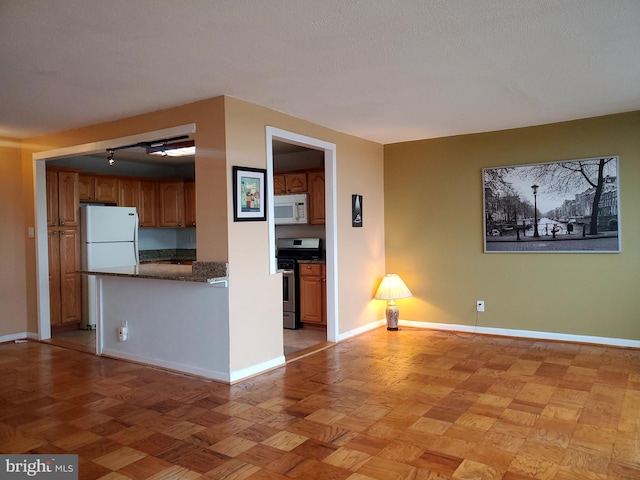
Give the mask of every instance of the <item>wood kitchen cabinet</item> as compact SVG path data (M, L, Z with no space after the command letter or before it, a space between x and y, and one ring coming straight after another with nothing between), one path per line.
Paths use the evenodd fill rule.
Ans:
M113 176L86 174L79 174L78 187L80 201L89 202L114 203L118 203L118 178Z
M185 221L184 225L187 227L196 227L196 208L195 185L195 181L184 181L184 215Z
M138 207L139 225L141 227L158 227L158 203L157 186L155 180L140 180L139 185L139 203Z
M184 184L183 180L173 180L171 181L158 181L159 213L159 220L158 225L161 227L184 227L184 211L185 207Z
M81 278L77 271L81 268L80 255L80 234L78 228L59 229L55 228L48 231L49 272L50 322L52 326L57 326L74 323L79 323L81 319Z
M291 173L286 173L274 174L274 194L277 195L282 194L307 193L307 172L293 172Z
M50 304L50 321L52 326L56 326L73 323L79 323L81 319L81 277L75 272L81 268L80 259L79 202L78 185L79 173L74 171L47 169L46 176L46 184L48 239L49 286Z
M136 179L119 178L118 181L118 206L125 207L134 207L139 210L140 196L140 181Z
M325 176L323 171L311 171L307 173L309 200L309 224L314 225L325 225Z
M326 268L325 264L315 263L301 263L299 271L300 289L300 319L303 324L307 324L315 326L326 326Z
M62 170L47 169L46 174L47 219L47 223L48 227L79 227L79 217L78 172Z

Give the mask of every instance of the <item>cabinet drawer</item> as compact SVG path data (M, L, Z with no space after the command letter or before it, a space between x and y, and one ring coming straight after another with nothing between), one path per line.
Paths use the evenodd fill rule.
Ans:
M318 277L322 275L322 264L312 263L302 263L299 270L300 272L300 276L318 276Z

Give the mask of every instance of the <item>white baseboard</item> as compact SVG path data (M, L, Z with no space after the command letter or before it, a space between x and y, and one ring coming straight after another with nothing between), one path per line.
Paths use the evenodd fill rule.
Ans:
M230 383L230 377L228 373L209 370L173 362L169 362L128 353L123 352L111 349L103 349L102 356L132 361L137 363L155 366L176 372L186 373L226 383Z
M0 336L0 343L13 342L17 340L26 339L37 340L37 335L27 332L18 332L20 333L11 334Z
M230 383L234 383L265 372L272 369L286 364L284 354L269 361L254 365L250 367L243 369L231 372L230 377Z
M405 320L400 320L398 325L409 327L452 331L483 334L500 336L522 338L582 343L623 347L640 348L640 340L635 340L616 338L569 334L538 331L507 329L500 328L482 327L454 324L447 324L427 322L420 322Z
M345 340L358 335L377 328L385 324L386 324L386 320L383 319L357 328L355 329L338 335L338 342Z

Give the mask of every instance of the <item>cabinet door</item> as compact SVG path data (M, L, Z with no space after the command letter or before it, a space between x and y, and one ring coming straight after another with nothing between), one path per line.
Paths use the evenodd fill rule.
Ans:
M302 173L295 173L285 174L286 193L307 193L307 178L306 171Z
M48 170L46 173L46 192L47 214L47 226L49 227L58 225L59 216L58 207L58 177L57 172Z
M50 325L56 326L61 324L61 308L60 285L60 250L59 231L50 229L48 232L48 252L49 274L50 317Z
M324 300L325 296L323 292L325 285L323 277L324 265L320 264L313 263L309 264L300 264L300 320L305 323L311 323L324 325L326 323L324 311L325 311Z
M59 248L60 266L60 296L61 302L60 315L62 324L77 322L81 321L81 280L80 276L77 272L80 268L80 237L78 229L67 229L60 231L59 236L60 244Z
M183 181L163 181L158 183L159 197L159 211L160 215L159 222L159 227L180 227L184 226L184 185Z
M157 203L157 190L155 181L141 180L139 186L140 190L138 214L139 216L139 227L158 227L158 216L157 212L158 208Z
M95 176L95 197L96 201L100 202L117 203L118 199L118 184L117 177L101 176Z
M273 184L274 191L274 195L285 194L286 194L285 175L283 174L274 174L273 178L274 186Z
M308 180L309 198L309 224L316 225L321 225L325 224L325 181L324 172L309 172L307 176Z
M196 227L196 206L195 185L195 181L184 181L184 193L185 201L184 199L185 211L185 226L190 227Z
M58 203L59 225L67 227L75 227L79 226L79 205L78 184L79 174L76 172L58 171Z
M79 174L78 183L78 190L79 200L82 201L89 202L94 201L95 197L95 178L93 175L85 174Z
M320 277L310 276L300 276L300 318L302 322L321 324L323 323L322 306L322 281Z
M123 179L119 179L118 184L118 206L127 207L134 207L138 208L140 192L140 182L137 180Z

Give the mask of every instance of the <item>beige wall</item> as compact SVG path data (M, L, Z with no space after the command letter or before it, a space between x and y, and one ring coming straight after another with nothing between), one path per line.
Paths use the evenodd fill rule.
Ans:
M22 154L22 165L17 151L9 171L0 181L12 186L2 194L18 199L20 204L10 222L20 232L17 249L5 255L9 265L16 264L22 272L23 280L16 288L18 295L12 295L10 310L19 313L21 327L9 328L6 333L22 330L37 332L35 242L24 239L25 224L34 225L33 153L129 136L195 122L197 151L196 166L198 227L197 232L198 259L206 261L230 261L230 290L231 370L235 372L282 356L281 277L269 273L268 227L266 222L234 222L231 199L232 165L266 168L266 125L337 144L337 194L338 310L340 333L350 332L382 318L384 304L370 299L384 268L383 146L346 135L255 105L228 97L216 98L170 109L28 140ZM350 218L351 196L354 192L364 196L364 228L352 228ZM16 177L30 180L21 187L11 183ZM25 319L25 297L28 308Z
M25 251L29 245L33 246L35 240L27 238L27 220L24 214L25 207L22 194L23 185L24 181L19 141L0 137L0 206L0 225L4 226L0 230L0 262L2 274L0 274L0 336L22 333L27 332L27 298L26 289L27 267L25 263Z
M385 217L387 270L399 273L414 293L414 298L399 302L402 319L426 322L472 325L478 320L478 326L631 339L640 340L640 158L640 112L623 114L513 130L385 145ZM619 154L622 248L620 254L483 254L482 168ZM474 302L479 299L486 300L486 312L476 315Z
M228 188L231 188L232 165L266 168L266 127L270 126L323 141L336 144L336 155L338 283L338 316L340 333L349 332L384 317L381 302L371 301L376 284L384 273L383 156L383 146L333 131L269 109L226 96L225 103L227 135ZM282 354L281 283L280 275L269 275L268 227L266 222L229 222L231 371L235 371ZM351 196L354 192L364 195L364 228L351 228ZM233 219L232 204L228 204L228 218Z

